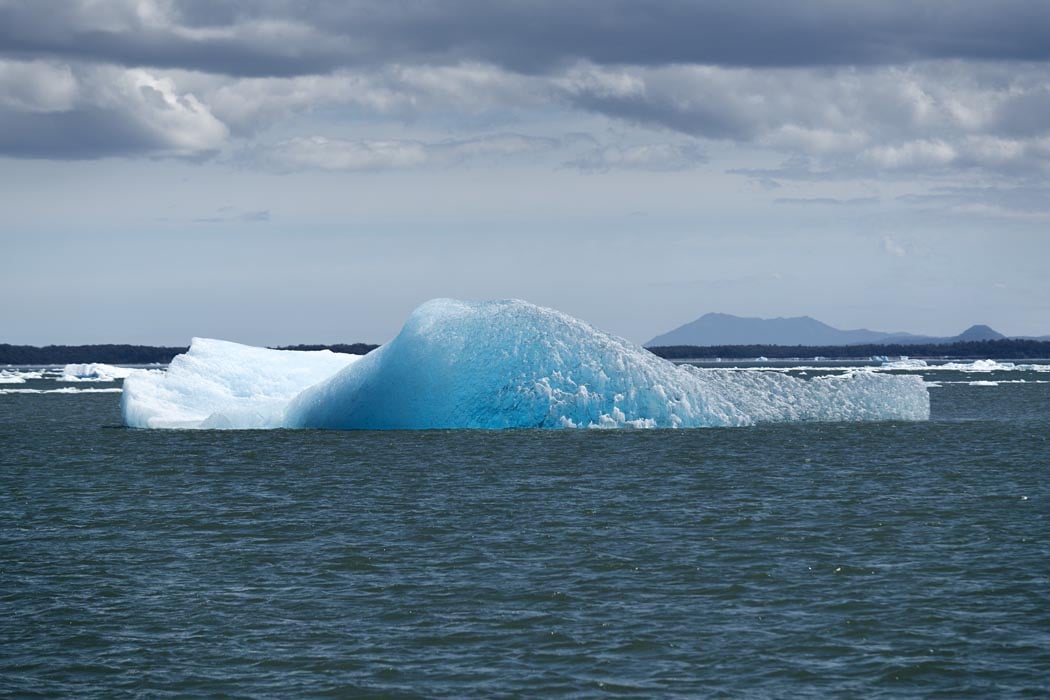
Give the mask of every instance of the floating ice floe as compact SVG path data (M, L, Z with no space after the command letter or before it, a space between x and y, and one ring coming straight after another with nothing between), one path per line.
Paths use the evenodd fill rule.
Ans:
M926 361L919 359L912 359L903 358L894 361L882 360L881 369L894 370L921 370L930 368Z
M133 370L132 368L122 367L99 363L88 363L84 364L66 364L56 381L69 382L108 382L126 378Z
M0 370L0 384L18 384L25 383L26 379L24 373L6 370Z
M988 359L982 359L969 362L945 362L938 364L931 364L924 360L910 359L897 361L884 362L878 369L883 370L953 371L972 373L1005 372L1012 371L1050 372L1050 364L1019 364Z
M977 360L971 363L948 362L938 366L939 369L972 372L1010 371L1018 368L1014 363L1006 362L1000 362L988 359L986 360Z
M327 428L340 429L565 428L742 426L765 422L798 421L919 420L929 418L929 396L921 377L860 371L837 376L805 379L778 374L680 366L559 312L516 300L473 303L442 299L428 302L414 312L394 340L365 356L270 350L195 338L188 353L175 358L166 374L134 372L125 380L122 404L125 424L134 427L177 428Z

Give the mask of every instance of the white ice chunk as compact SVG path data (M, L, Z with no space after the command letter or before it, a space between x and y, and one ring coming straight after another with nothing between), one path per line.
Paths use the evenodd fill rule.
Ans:
M290 400L307 387L331 376L362 356L327 351L284 351L253 347L225 341L194 338L188 353L175 357L166 372L135 370L125 379L122 406L124 423L130 427L153 428L273 428L282 426L285 408Z
M930 368L925 360L915 359L901 358L900 360L892 361L886 361L882 362L881 369L894 370L924 370Z
M994 360L987 359L985 360L977 360L971 363L966 363L950 362L939 366L940 369L947 370L953 370L969 372L977 372L1010 371L1016 369L1015 363L1006 362L1002 363Z
M0 384L20 384L26 382L26 378L21 372L5 370L0 370Z
M55 380L65 382L107 382L125 378L131 374L133 368L121 367L99 363L89 363L85 364L68 364L63 368L62 374Z

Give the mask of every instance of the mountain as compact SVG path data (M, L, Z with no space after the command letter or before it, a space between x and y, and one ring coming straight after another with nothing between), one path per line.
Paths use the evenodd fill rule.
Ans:
M974 325L969 328L959 335L954 338L955 341L970 341L999 340L1007 337L986 325Z
M1003 335L985 325L975 325L956 336L944 338L903 333L880 332L866 329L840 330L807 316L769 319L741 317L719 313L708 313L693 321L652 339L644 345L648 347L686 345L701 346L726 345L746 345L825 346L867 344L922 344L1003 339Z

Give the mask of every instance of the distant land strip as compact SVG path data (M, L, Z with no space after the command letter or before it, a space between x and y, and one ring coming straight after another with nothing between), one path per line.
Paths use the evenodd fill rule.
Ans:
M133 364L167 364L177 355L187 352L188 347L145 346L141 345L113 344L80 345L72 346L63 345L35 346L0 344L0 365L60 365L76 363ZM355 343L328 345L299 345L275 348L285 350L317 350L328 349L338 353L365 354L379 346L373 344Z
M1019 339L999 339L993 340L956 342L939 344L874 344L831 346L734 345L718 346L661 346L647 348L660 357L673 360L696 359L751 359L761 357L772 359L823 357L829 359L864 358L876 356L907 356L912 358L943 359L1050 359L1050 341Z
M762 357L773 359L820 357L830 359L865 358L876 356L906 356L914 358L977 359L1050 359L1050 341L1015 339L957 342L942 344L877 344L830 346L733 345L723 346L665 346L647 348L655 354L670 360L701 359L751 359ZM106 344L69 346L65 345L33 346L0 344L0 365L58 365L74 363L137 364L167 364L177 355L186 352L188 348L182 347ZM273 349L309 351L327 349L334 352L365 354L380 346L373 344L356 343L325 345L318 344L285 346Z

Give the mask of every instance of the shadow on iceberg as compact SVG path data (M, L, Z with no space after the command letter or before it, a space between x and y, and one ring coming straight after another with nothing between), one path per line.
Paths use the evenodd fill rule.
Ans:
M439 298L417 308L395 339L360 359L346 355L265 350L216 341L196 340L187 354L175 359L166 375L133 375L126 380L123 407L125 424L136 427L396 429L634 427L639 428L742 426L765 422L808 421L919 420L929 418L929 396L921 377L859 373L843 376L802 379L774 373L701 369L676 365L622 339L603 333L570 316L517 300L470 303Z

